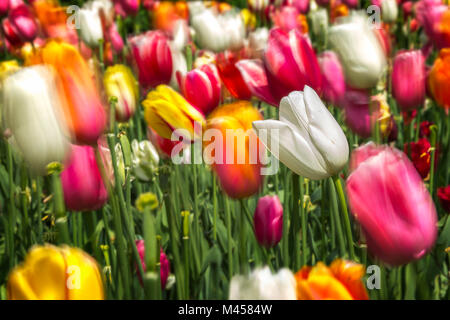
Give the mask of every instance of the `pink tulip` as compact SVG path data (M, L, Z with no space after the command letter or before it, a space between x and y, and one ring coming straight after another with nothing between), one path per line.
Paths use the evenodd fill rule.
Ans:
M181 72L177 72L177 78L180 89L185 98L199 111L205 115L209 114L212 110L218 106L220 102L221 86L219 75L216 66L212 64L205 64L198 68L191 71L184 75L181 74Z
M448 47L449 44L445 33L441 31L441 27L439 25L443 14L448 10L448 6L443 4L440 0L420 0L415 7L416 11L416 16L418 21L423 27L428 38L439 48Z
M371 127L370 99L368 91L363 90L348 88L343 99L339 102L339 106L343 108L345 113L345 121L347 125L353 132L357 133L360 137L366 138L370 136L372 132Z
M124 17L128 15L134 15L138 12L139 8L140 2L139 0L114 0L114 8L117 14L118 14Z
M161 31L148 31L147 33L132 37L129 41L136 65L138 73L139 82L142 87L147 90L160 84L168 84L171 80L173 64L171 50L166 36Z
M170 273L170 263L166 256L161 247L160 254L160 269L161 287L163 290L166 286L167 280ZM136 245L140 258L144 272L146 271L145 258L145 247L144 240L136 240Z
M292 6L283 6L272 13L271 17L273 22L275 26L280 28L286 31L289 31L298 27L299 27L299 19L298 21L299 12L297 8Z
M61 178L65 202L67 208L75 211L96 210L102 207L105 203L107 199L107 191L103 182L99 168L97 164L93 147L89 146L82 146L72 145L72 153L69 160L65 165L65 167L61 174Z
M332 51L325 51L318 56L318 61L321 68L322 73L322 77L323 93L324 99L331 103L335 104L342 99L345 93L346 87L344 75L342 67L338 58L336 54Z
M282 97L286 96L293 91L302 91L305 85L312 87L317 92L321 93L322 80L322 76L317 58L311 46L309 39L297 30L293 30L287 32L279 28L275 28L270 31L269 38L263 61L259 60L241 60L236 64L253 95L266 102L277 107Z
M28 6L24 4L20 4L10 9L9 15L8 17L12 25L15 29L20 38L24 41L32 41L37 37L38 27L35 18Z
M10 0L0 0L0 15L3 16L7 14L8 13Z
M347 180L347 192L350 206L352 213L361 226L367 242L368 250L374 255L383 261L394 266L405 264L421 258L432 248L437 236L437 217L436 210L431 197L413 165L403 152L386 146L376 146L372 143L356 149L351 156L358 160L350 160L354 170Z
M342 2L350 8L354 9L355 8L358 6L358 2L360 1L357 0L342 0Z
M124 45L124 43L122 38L117 29L117 25L113 22L107 29L105 36L107 40L111 42L113 48L116 53L121 53L123 49Z
M300 13L304 14L308 13L309 9L310 0L286 0L285 2L287 6L288 5L295 7Z
M425 59L420 50L410 50L398 53L395 58L393 63L392 80L392 85L393 95L402 111L407 111L419 107L423 105L425 99L426 83Z
M262 246L269 248L276 246L282 238L283 226L283 208L277 195L271 196L267 195L259 199L254 214L254 230L257 241Z

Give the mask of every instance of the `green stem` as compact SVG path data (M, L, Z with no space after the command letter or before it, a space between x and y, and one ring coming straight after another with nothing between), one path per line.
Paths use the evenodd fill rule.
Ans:
M333 218L334 218L334 222L337 233L338 242L339 246L340 256L344 257L345 255L345 245L344 238L341 225L340 223L338 205L336 193L336 191L334 187L333 179L329 177L328 181L330 193Z
M231 280L233 273L233 260L232 243L231 222L231 216L228 197L227 199L226 195L224 198L224 203L226 219L227 237L227 241L228 267L228 279Z

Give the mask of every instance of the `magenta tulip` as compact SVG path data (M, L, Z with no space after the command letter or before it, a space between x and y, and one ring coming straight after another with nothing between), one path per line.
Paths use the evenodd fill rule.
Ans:
M8 13L10 0L0 0L0 15L3 16L7 14Z
M181 72L177 72L177 78L180 89L185 98L200 112L205 115L209 114L212 110L218 106L220 102L221 86L219 75L216 66L212 64L206 64L183 75Z
M271 196L267 195L259 199L254 214L254 230L257 241L262 246L269 248L276 246L282 238L283 226L283 208L277 195Z
M343 98L346 90L346 86L345 81L343 70L339 60L336 54L332 51L325 51L318 56L318 60L322 73L322 77L323 95L324 99L331 103L336 104Z
M78 211L96 210L102 207L105 203L107 199L107 192L99 168L97 164L93 147L89 146L81 146L73 145L70 158L61 174L61 179L66 207L71 210Z
M140 2L139 0L114 0L114 8L117 14L118 14L124 17L128 15L134 15L138 12L139 8Z
M388 264L394 266L402 265L421 258L432 248L437 236L437 215L433 201L416 169L404 153L396 149L386 146L376 146L372 143L356 149L353 153L351 162L354 170L347 180L347 192L350 206L352 213L361 226L367 242L368 250L374 255Z
M308 13L309 10L310 0L287 0L284 2L288 5L293 6L302 14L304 14Z
M357 133L360 137L366 138L370 136L372 132L371 129L370 97L368 92L365 90L347 88L344 98L339 101L339 106L343 108L345 113L345 121L347 125L353 132Z
M140 85L145 90L155 87L160 84L167 84L171 81L173 67L171 50L166 36L161 31L148 31L147 33L132 37L129 41L134 58L137 70Z
M420 50L411 50L409 51L404 51L397 54L393 62L392 81L392 87L393 95L402 111L407 111L419 107L423 105L425 99L426 87L426 78L425 59Z
M448 38L440 25L443 14L448 10L448 6L444 4L441 0L422 0L418 1L415 7L416 15L418 22L422 25L427 36L436 47L440 48L449 47Z
M321 93L322 81L322 76L317 58L312 48L308 38L295 29L287 32L279 28L275 28L270 31L268 42L263 61L259 60L241 60L236 64L253 95L266 102L274 106L278 106L282 97L286 96L293 91L302 91L305 85L309 86L317 92Z
M161 287L163 290L166 286L167 280L170 273L170 263L166 256L161 247L160 254L160 269ZM144 240L136 240L136 245L142 265L144 272L146 271L145 258L145 247Z
M37 37L38 27L35 18L28 6L22 3L16 6L10 10L8 17L12 25L15 29L20 38L24 41L32 41Z

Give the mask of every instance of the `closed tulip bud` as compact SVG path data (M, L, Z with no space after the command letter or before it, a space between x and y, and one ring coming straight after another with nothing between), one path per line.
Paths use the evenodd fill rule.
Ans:
M103 35L102 24L100 17L99 12L97 8L93 6L92 2L87 2L78 12L80 27L80 35L82 39L85 43L91 47L96 47L99 45L99 41L103 39Z
M251 129L252 121L261 120L263 119L258 110L246 101L239 101L234 103L223 105L217 108L209 115L205 132L220 132L221 136L207 139L204 134L204 153L212 168L217 175L222 188L229 197L237 199L249 197L259 191L263 181L263 177L261 173L262 166L262 153L263 147ZM226 137L231 135L236 137L236 144L234 137L230 143L230 138ZM208 159L208 152L215 154L210 154L214 159ZM222 138L222 141L215 141Z
M346 18L342 18L342 22L332 26L329 30L329 41L332 47L339 57L343 67L346 79L346 83L355 88L360 89L364 89L374 87L378 82L386 67L386 60L382 48L373 31L369 28L366 17L357 15Z
M170 263L166 256L161 247L160 252L160 271L161 289L165 289L168 277L170 273ZM136 240L136 245L142 265L144 272L147 270L145 263L145 245L144 240Z
M115 66L108 67L105 72L103 81L106 92L109 99L113 97L117 97L117 102L114 107L115 109L116 119L121 122L126 122L134 115L138 101L138 95L139 93L137 81L129 68L123 65L113 65Z
M129 42L134 58L137 70L139 82L142 88L146 90L153 88L160 84L168 84L172 78L173 66L172 53L167 39L164 34L159 31L149 31L145 33L131 38Z
M336 54L332 51L325 51L318 56L319 63L322 73L323 78L322 79L323 95L324 99L336 105L340 100L341 101L345 94L346 88L344 73L340 62Z
M450 75L448 71L450 67L450 48L444 48L439 52L439 56L435 61L429 73L428 78L429 89L431 94L434 98L438 104L440 106L447 110L450 108Z
M88 65L76 48L68 43L52 40L38 50L30 59L29 64L49 64L55 69L58 76L58 85L64 94L66 103L63 104L63 109L66 122L77 143L95 145L98 139L103 132L106 126L106 112L103 105L92 73Z
M282 238L283 226L283 208L278 197L279 196L268 196L270 195L259 198L254 215L254 229L256 238L259 244L264 247L269 248L276 246Z
M3 87L3 106L5 127L10 129L19 150L32 171L38 174L46 174L46 168L49 163L54 161L63 162L70 145L67 139L67 128L60 112L62 98L54 85L55 81L54 74L46 66L35 66L21 69L4 80Z
M37 37L38 27L33 14L29 7L23 3L10 9L9 16L9 20L20 38L24 41L31 42Z
M102 274L96 261L86 253L80 249L66 246L58 247L49 244L42 246L35 246L28 252L23 263L13 269L8 278L7 289L7 298L10 300L103 300L105 296L102 279Z
M392 74L392 93L400 108L404 111L410 110L422 106L425 99L426 81L425 58L420 50L411 50L398 53L394 59Z
M230 281L229 300L296 300L296 285L294 276L289 269L281 269L275 274L273 274L268 266L263 268L255 269L248 275L235 275Z
M403 152L386 146L376 146L372 143L353 150L352 158L357 157L360 161L352 161L354 170L347 180L347 193L352 214L361 226L367 242L368 250L374 255L390 265L402 265L421 258L433 247L437 234L437 216L435 207L432 199L415 168ZM363 156L358 155L363 152Z
M280 120L253 121L253 126L259 137L269 150L283 163L295 173L310 179L317 180L326 178L336 174L342 170L348 160L349 147L345 136L341 128L313 89L306 85L303 92L294 91L280 101Z
M278 106L282 98L291 92L302 90L305 85L310 86L315 90L320 92L322 87L322 76L317 58L311 46L309 39L303 35L296 29L287 32L279 28L275 28L270 31L268 43L264 56L264 62L257 60L241 60L236 64L249 88L253 94L260 99L274 106Z
M328 13L326 9L324 8L320 8L317 10L309 12L309 16L311 21L311 30L314 36L319 37L317 36L325 37L326 34L328 30L328 23L329 25L328 17Z
M145 109L145 119L148 125L156 131L162 138L170 139L174 130L181 130L186 131L191 136L186 138L193 140L198 137L201 133L196 131L197 129L201 129L204 124L205 120L202 114L198 111L190 104L178 93L167 85L160 85L154 90L148 93L147 97L142 103ZM199 125L195 126L195 121Z
M328 267L320 261L314 267L305 266L294 275L297 283L297 300L368 300L368 295L363 282L363 278L365 274L363 265L348 261L337 259Z
M264 28L259 28L249 34L249 46L251 53L252 58L262 58L268 41L269 31L266 27L262 27Z
M450 213L450 185L446 187L444 187L438 188L437 193L437 195L441 205L445 212Z
M183 75L181 73L177 73L178 83L182 93L187 100L200 112L205 115L210 113L215 108L219 105L221 93L221 85L220 80L216 66L212 64L206 64Z
M92 146L82 146L72 145L71 155L65 166L61 174L61 179L66 207L71 210L78 211L96 210L102 207L106 201L108 195L102 177L101 172L96 161L95 152ZM107 162L102 160L105 172L107 168Z
M389 23L393 23L396 21L398 14L398 8L397 1L395 0L382 0L381 3L382 17L383 21Z
M159 156L156 149L150 141L146 140L139 142L137 140L133 140L131 144L132 150L132 171L134 176L138 179L142 181L150 181L153 177L158 167L159 161Z

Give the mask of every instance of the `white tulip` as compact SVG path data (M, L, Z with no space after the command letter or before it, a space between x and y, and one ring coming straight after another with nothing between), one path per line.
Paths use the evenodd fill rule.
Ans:
M383 0L381 4L382 16L383 21L388 22L395 22L397 18L398 14L398 8L397 1L395 0Z
M172 52L172 65L173 63L172 73L171 77L170 84L171 87L176 89L177 90L179 89L178 82L176 77L176 73L179 71L182 75L183 74L187 73L187 62L185 56L182 51L178 50L175 50L172 46L171 54Z
M231 12L227 12L219 16L219 20L222 26L222 32L221 36L227 39L227 49L234 50L238 50L242 48L244 44L245 34L245 26L240 13L235 11Z
M137 140L133 140L131 144L132 152L132 169L134 176L140 180L145 181L150 181L152 178L154 173L157 168L159 161L159 157L157 151L150 141L146 140L139 142Z
M312 34L315 36L318 36L323 35L327 32L328 28L329 21L328 20L328 14L327 9L323 8L319 8L319 9L314 11L310 11L309 16L310 17Z
M67 135L68 131L64 120L61 116L61 98L55 86L55 79L53 74L47 67L40 65L21 69L4 80L3 101L5 126L10 129L17 147L33 172L39 174L45 174L47 165L53 161L63 162L70 147Z
M259 28L249 34L249 45L251 52L253 58L261 58L263 57L263 53L267 45L267 43L269 35L269 31L267 28L263 27L264 28Z
M348 160L349 152L348 142L341 128L313 89L305 85L304 92L296 91L292 92L280 101L280 120L270 120L254 121L253 126L259 138L276 157L296 174L314 180L323 179L336 174L343 169Z
M97 47L99 44L99 40L103 39L103 34L101 20L99 14L98 8L89 6L86 6L79 10L78 15L80 23L80 33L81 37L85 43L92 47Z
M282 269L276 274L272 274L268 266L263 268L256 269L247 276L238 275L231 278L229 297L230 300L296 300L296 283L293 273L288 269Z
M369 27L367 18L356 14L349 17L343 17L340 22L329 29L329 42L338 55L343 67L347 84L355 88L366 89L375 86L382 75L386 67L386 59L380 43L376 37L373 30Z

